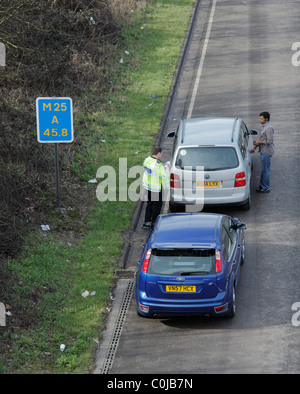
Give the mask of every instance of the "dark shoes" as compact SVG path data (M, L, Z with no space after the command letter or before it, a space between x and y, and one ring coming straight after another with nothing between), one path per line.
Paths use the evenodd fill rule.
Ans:
M145 222L142 227L142 229L151 229L152 227L152 222Z
M266 189L261 188L261 186L259 186L257 190L256 191L256 192L261 193L270 193L270 188Z

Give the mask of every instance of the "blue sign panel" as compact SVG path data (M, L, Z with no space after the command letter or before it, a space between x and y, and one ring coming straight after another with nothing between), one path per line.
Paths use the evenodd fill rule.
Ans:
M74 138L73 131L73 120L72 99L67 97L52 98L46 97L40 97L36 99L37 136L37 138L40 143L72 143Z

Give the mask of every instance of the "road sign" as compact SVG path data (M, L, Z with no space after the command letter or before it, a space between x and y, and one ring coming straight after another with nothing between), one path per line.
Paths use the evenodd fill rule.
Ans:
M72 99L67 97L52 98L48 97L40 97L36 99L36 108L37 130L37 138L40 143L72 143L74 138L73 131L73 122Z

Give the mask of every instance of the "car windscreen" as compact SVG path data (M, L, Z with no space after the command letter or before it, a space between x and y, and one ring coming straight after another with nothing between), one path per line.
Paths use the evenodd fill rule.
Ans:
M152 249L151 257L148 270L149 274L176 276L180 275L184 276L193 275L201 275L215 273L215 249Z
M239 163L236 151L234 147L202 147L190 147L180 148L177 155L176 159L175 166L181 169L189 169L196 170L196 167L204 167L204 171L214 171L221 170L230 169L238 167Z

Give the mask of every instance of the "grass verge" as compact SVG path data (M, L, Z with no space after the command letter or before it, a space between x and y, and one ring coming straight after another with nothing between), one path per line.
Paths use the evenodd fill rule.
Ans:
M99 166L109 165L116 169L118 179L119 158L127 158L128 167L141 164L152 148L157 135L190 16L194 0L154 0L145 4L145 8L126 29L120 51L120 57L116 60L113 72L115 91L101 98L101 105L97 100L97 95L91 87L89 100L95 96L95 104L83 112L79 102L74 108L75 128L78 132L84 147L76 153L71 169L77 174L83 188L90 187L94 202L81 240L72 236L64 220L72 218L72 212L65 212L64 216L57 219L66 228L65 235L60 230L59 237L52 231L31 235L20 257L9 261L8 268L14 279L14 295L10 302L11 317L7 317L8 323L13 329L1 331L2 348L0 358L0 373L88 373L94 368L94 357L101 341L101 333L110 303L110 295L114 282L114 274L123 245L122 232L130 226L135 203L130 201L113 201L100 202L96 200L95 185L87 184L87 180L95 177ZM96 293L85 298L81 294L87 290ZM60 351L60 344L65 344L65 352Z

